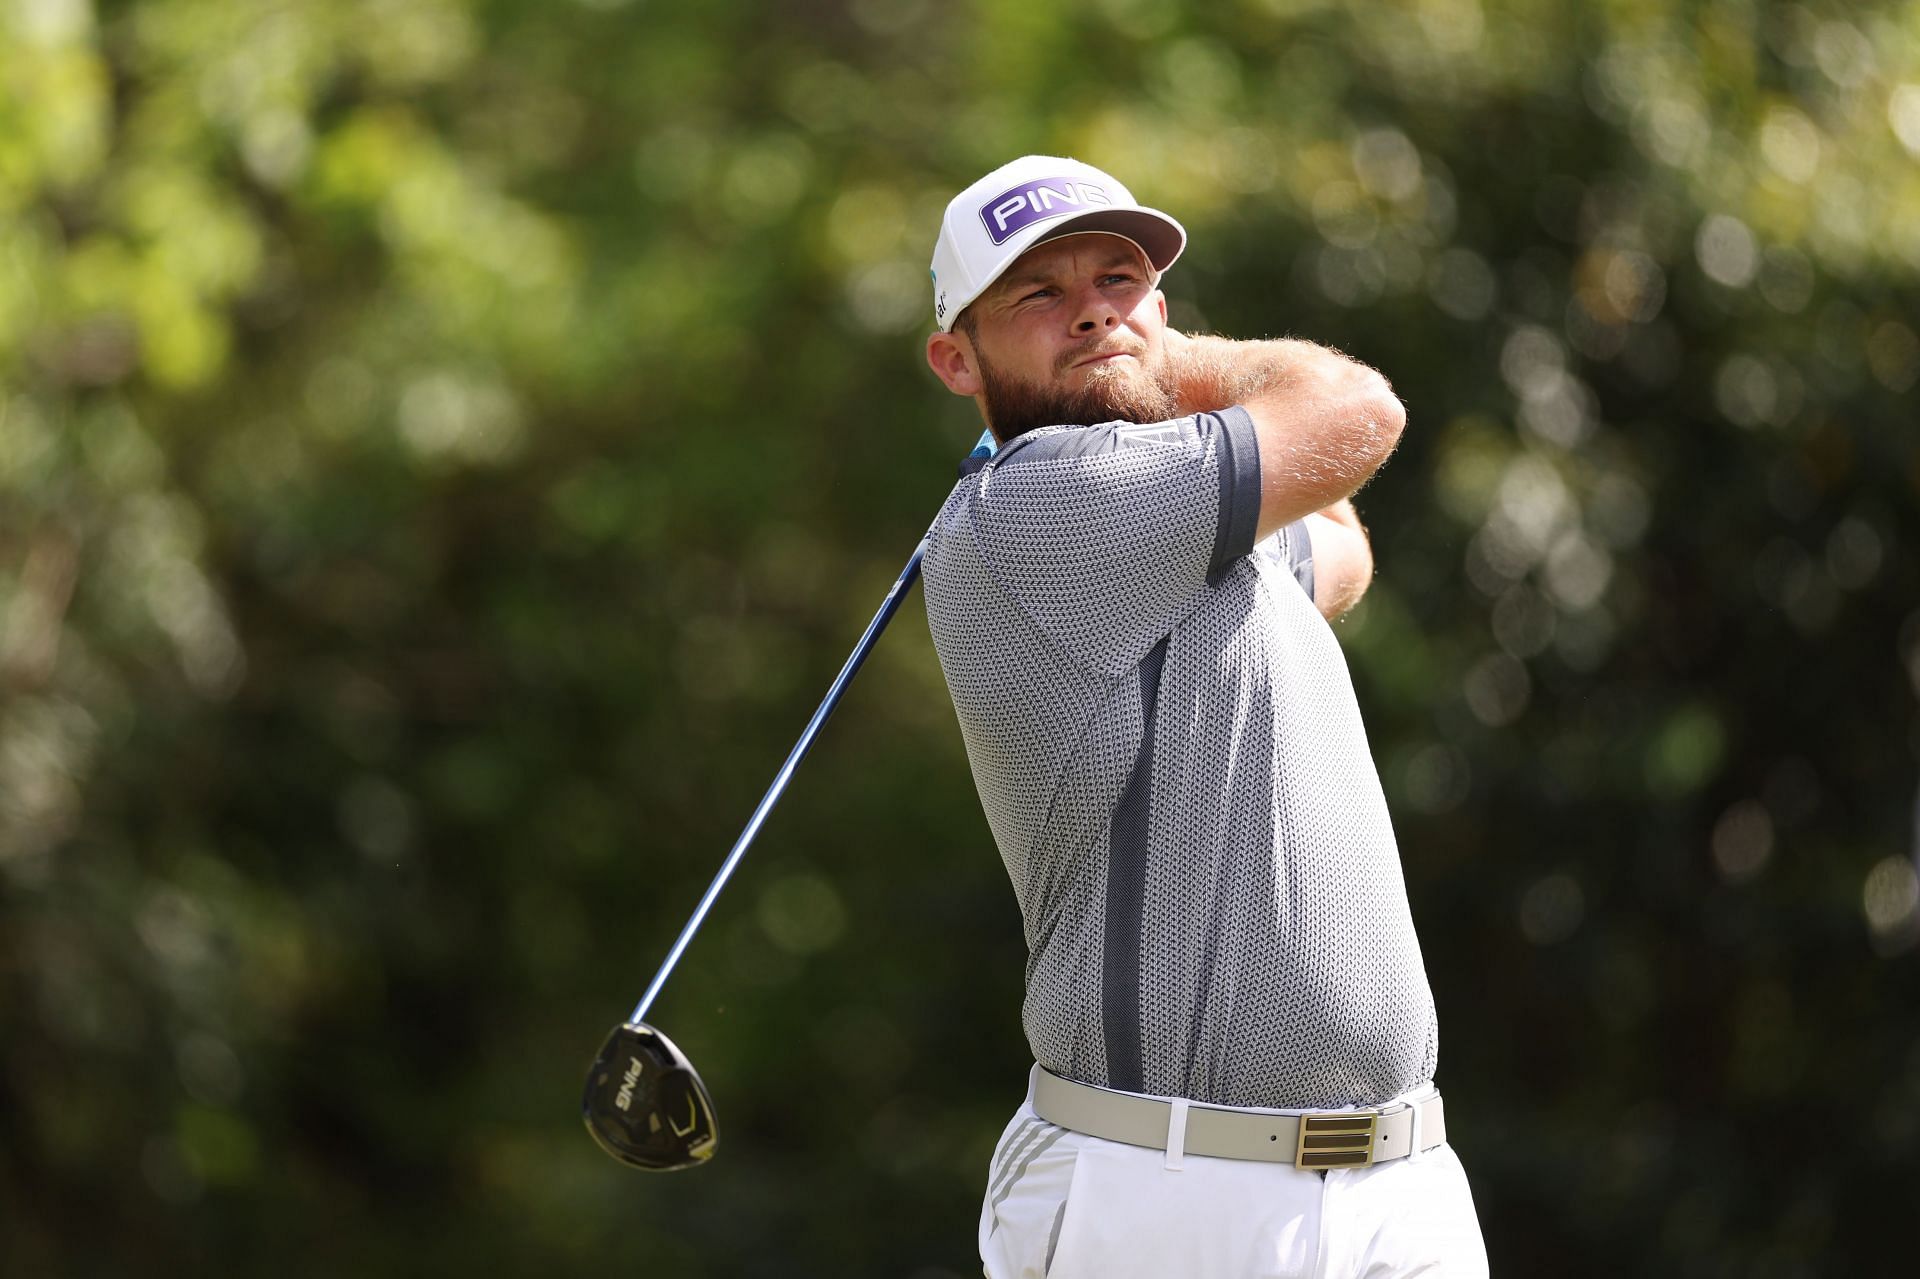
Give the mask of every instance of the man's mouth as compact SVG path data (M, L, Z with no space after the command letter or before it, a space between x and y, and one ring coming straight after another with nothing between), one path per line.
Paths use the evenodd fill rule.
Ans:
M1091 366L1121 358L1138 358L1135 352L1121 350L1102 352L1082 358L1068 367L1075 369Z

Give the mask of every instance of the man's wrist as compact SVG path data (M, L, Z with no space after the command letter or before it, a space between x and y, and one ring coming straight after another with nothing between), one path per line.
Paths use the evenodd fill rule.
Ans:
M1238 340L1210 335L1188 335L1168 329L1167 348L1173 383L1182 414L1218 411L1280 388L1293 374L1301 362L1320 350L1312 344L1294 339Z
M1173 384L1182 414L1219 411L1240 402L1244 398L1240 348L1251 345L1216 336L1179 334L1169 329L1168 352Z

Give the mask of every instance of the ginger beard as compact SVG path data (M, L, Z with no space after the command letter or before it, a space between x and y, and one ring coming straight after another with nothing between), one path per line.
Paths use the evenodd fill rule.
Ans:
M1146 423L1165 421L1177 416L1177 402L1164 352L1149 365L1145 344L1089 343L1058 356L1053 371L1056 378L1078 377L1080 385L1059 383L1037 384L994 367L977 340L973 344L989 422L1002 445L1030 431L1053 425L1091 425L1115 421ZM1134 358L1106 360L1079 371L1072 367L1092 354L1121 349Z

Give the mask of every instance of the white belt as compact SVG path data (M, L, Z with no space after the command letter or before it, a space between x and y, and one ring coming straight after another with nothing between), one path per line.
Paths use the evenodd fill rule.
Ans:
M1446 1141L1442 1100L1437 1092L1419 1100L1376 1110L1276 1113L1138 1096L1071 1081L1041 1068L1034 1071L1032 1108L1041 1118L1060 1127L1113 1141L1169 1151L1171 1160L1187 1154L1294 1164L1304 1170L1362 1167L1411 1154L1417 1138L1420 1152L1433 1149Z

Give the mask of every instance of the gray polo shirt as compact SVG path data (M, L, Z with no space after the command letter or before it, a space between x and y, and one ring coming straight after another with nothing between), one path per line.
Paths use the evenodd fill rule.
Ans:
M1436 1024L1390 821L1342 652L1311 600L1311 549L1303 523L1254 544L1260 491L1258 442L1249 416L1239 408L1163 423L1044 429L1023 436L955 487L933 528L924 564L926 608L982 804L1020 904L1030 953L1023 1021L1037 1062L1060 1074L1099 1085L1228 1105L1312 1107L1380 1103L1431 1079L1437 1056Z

